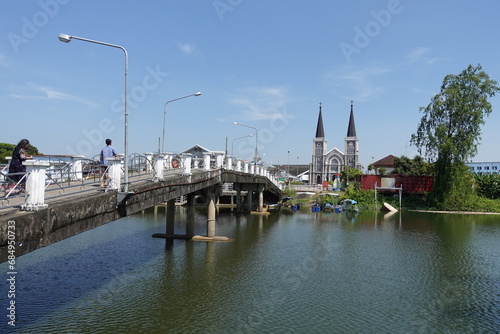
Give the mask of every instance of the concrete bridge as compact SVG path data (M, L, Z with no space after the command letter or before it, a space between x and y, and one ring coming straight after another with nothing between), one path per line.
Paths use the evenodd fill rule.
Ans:
M26 176L26 189L22 195L0 198L2 205L0 209L0 263L8 259L9 241L15 240L15 251L18 256L90 229L158 205L166 205L166 232L153 235L158 237L190 239L194 237L204 240L225 240L226 238L216 236L216 207L220 199L230 195L230 201L238 212L264 212L264 203L277 203L281 196L281 191L275 179L262 167L253 165L246 161L229 158L222 160L207 156L204 162L195 164L187 157L181 159L179 168L172 168L171 160L165 155L157 155L153 157L140 156L142 164L129 164L137 170L131 174L127 193L123 193L123 158L119 157L111 162L108 184L105 189L98 187L102 180L98 175L98 170L87 168L85 163L77 159L66 166L69 173L58 182L48 182L56 178L48 175L49 164L40 160L28 162L29 167ZM175 200L185 195L189 209L186 222L186 234L174 235L174 216ZM196 202L200 202L207 206L207 221L206 236L194 236L194 216L193 209ZM52 191L63 193L55 196L45 196ZM15 226L15 235L9 232L9 226ZM232 191L225 191L226 185L231 185Z

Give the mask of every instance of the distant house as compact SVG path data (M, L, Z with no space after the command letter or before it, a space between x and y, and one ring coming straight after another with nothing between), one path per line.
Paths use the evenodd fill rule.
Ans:
M473 162L465 164L471 169L469 170L473 173L499 173L500 169L500 162Z
M386 174L390 174L394 169L395 156L391 155L389 155L377 161L372 164L376 175L380 175L379 170L381 168L385 168L386 172Z

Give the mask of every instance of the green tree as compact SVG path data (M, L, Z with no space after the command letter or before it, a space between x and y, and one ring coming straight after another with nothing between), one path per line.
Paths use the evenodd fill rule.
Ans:
M348 166L345 166L343 170L340 173L340 178L345 182L355 182L359 183L363 174L360 170L356 168L352 168Z
M465 203L472 192L472 178L465 163L477 154L477 146L481 138L481 127L485 122L485 118L493 111L487 97L493 97L500 88L496 81L490 79L480 65L474 66L470 65L458 75L449 74L444 78L440 92L432 98L429 106L419 108L424 114L415 133L411 137L411 143L417 146L420 154L424 153L427 158L434 163L435 176L433 189L430 198L432 204L443 209L459 209L461 203Z
M374 168L373 164L369 164L367 168L368 172L368 174L373 174L370 172L372 172Z
M394 169L390 174L405 175L431 175L431 165L427 162L420 156L418 155L411 159L405 156L395 157L394 164Z

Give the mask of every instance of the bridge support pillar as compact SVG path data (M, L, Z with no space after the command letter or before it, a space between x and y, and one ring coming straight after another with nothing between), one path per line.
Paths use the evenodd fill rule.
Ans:
M257 211L259 212L263 212L263 197L264 187L263 185L259 185L258 188L258 206Z
M234 183L234 188L236 191L236 210L237 212L241 212L241 188L242 190L241 184L237 183Z
M46 168L51 164L47 161L27 160L22 163L26 166L27 174L25 204L21 205L21 210L35 211L41 208L45 208L48 206L44 202L45 190Z
M186 236L190 237L194 236L194 220L195 214L194 210L195 204L195 193L191 193L187 195L187 206L186 227Z
M206 236L202 236L196 235L191 240L200 241L231 241L229 238L220 236L215 236L216 209L216 200L221 189L220 186L215 185L210 187L206 188L207 193L206 194L208 204L207 205L207 232Z
M247 198L246 196L247 204L247 212L251 212L252 210L252 190L248 189L247 192Z
M166 223L166 235L168 236L172 236L174 235L175 215L175 199L173 199L168 201L167 202Z
M216 210L216 206L215 203L216 197L214 192L213 189L209 189L208 193L208 197L207 218L207 237L214 237L215 235Z

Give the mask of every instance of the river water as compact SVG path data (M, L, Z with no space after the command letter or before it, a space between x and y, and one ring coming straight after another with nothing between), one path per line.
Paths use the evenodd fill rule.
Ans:
M0 332L31 333L493 333L500 333L500 216L439 214L407 212L385 216L381 213L363 212L356 215L283 211L269 216L241 215L221 211L217 216L216 234L230 237L235 241L213 243L151 238L151 234L165 231L164 214L161 209L156 213L152 210L116 221L17 258L15 332L7 323L7 282L3 279L1 295L2 322ZM204 234L206 217L202 211L196 211L196 233ZM176 208L176 233L182 233L185 208ZM0 264L2 276L8 272L7 263Z

